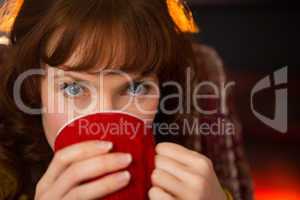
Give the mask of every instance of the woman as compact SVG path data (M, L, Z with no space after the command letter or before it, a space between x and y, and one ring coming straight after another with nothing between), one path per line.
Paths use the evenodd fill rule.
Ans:
M52 151L56 132L69 118L68 112L75 106L86 107L92 98L87 85L91 85L101 91L101 96L97 94L98 99L97 110L118 110L127 105L126 111L136 115L154 124L169 123L181 124L186 120L201 119L210 122L218 117L235 122L227 111L220 115L204 116L188 103L186 96L180 101L182 107L190 107L191 112L180 112L166 113L163 109L174 110L178 107L178 100L173 98L163 102L164 98L177 92L171 87L164 87L164 83L172 81L178 83L184 91L188 91L188 80L192 87L201 82L211 78L211 70L206 66L214 66L214 57L205 48L193 46L189 37L180 31L169 15L166 2L161 0L92 0L88 1L72 0L59 0L43 2L28 0L24 4L15 22L10 38L12 42L7 51L8 57L1 68L0 102L2 119L0 153L1 165L10 173L4 173L8 181L17 178L15 189L5 196L14 200L24 193L31 199L39 200L54 199L92 199L104 197L125 187L130 180L130 174L124 169L132 162L129 154L109 152L113 144L106 142L87 142L67 148L54 155ZM242 152L235 140L240 135L200 135L196 133L186 135L182 134L172 135L155 134L157 140L155 163L155 169L151 177L153 185L148 194L150 199L203 199L224 200L229 198L228 190L237 199L250 199L246 176L241 163ZM31 76L24 81L20 92L23 103L32 108L43 108L48 111L51 107L53 112L44 112L40 114L30 114L21 110L14 98L14 86L21 74L31 69L62 71L67 75L59 78L51 73ZM115 70L125 72L133 80L131 84L126 83L120 74L103 74L103 70ZM115 173L90 183L81 183L85 180L122 169L125 171ZM74 103L62 113L58 112L59 106L71 99ZM144 112L132 104L127 104L133 97ZM100 77L108 84L96 85L96 80ZM62 97L61 101L51 101L51 96ZM54 91L47 90L54 85ZM197 49L197 59L195 59L195 49ZM185 76L190 69L190 77ZM89 173L77 173L82 171L89 171Z

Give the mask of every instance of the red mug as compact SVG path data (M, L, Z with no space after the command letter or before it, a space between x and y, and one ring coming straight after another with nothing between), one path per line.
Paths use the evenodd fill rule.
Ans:
M69 122L59 130L55 140L54 149L55 152L70 145L91 140L98 140L111 141L113 144L112 152L118 152L131 153L133 160L127 169L131 175L131 179L128 185L124 188L101 199L110 200L116 200L120 199L125 200L133 199L141 200L148 199L148 191L151 186L151 174L154 168L155 143L154 139L152 126L147 126L145 122L138 117L128 113L120 112L114 112L110 111L108 112L98 112L78 117Z

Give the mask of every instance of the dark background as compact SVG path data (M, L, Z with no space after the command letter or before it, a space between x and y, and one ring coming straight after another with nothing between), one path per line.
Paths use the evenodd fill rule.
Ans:
M243 125L245 148L254 178L256 200L300 200L300 132L299 109L297 105L299 78L299 33L300 8L288 1L283 2L246 0L192 0L188 3L201 30L197 37L199 41L215 48L223 59L230 81L237 82L234 90L240 119ZM250 93L255 84L261 79L284 66L288 66L288 123L288 133L282 134L266 126L253 115L250 106ZM269 117L273 117L274 101L274 90L262 92L255 100L258 109Z

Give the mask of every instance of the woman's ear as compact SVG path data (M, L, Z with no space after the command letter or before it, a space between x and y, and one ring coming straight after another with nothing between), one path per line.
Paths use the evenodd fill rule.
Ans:
M0 45L3 46L1 45L6 45L6 46L10 44L10 41L8 37L4 36L0 36Z
M9 39L7 38L8 41L7 42L4 38L2 41L2 37L0 37L0 68L2 64L3 65L5 61L8 54L9 43ZM1 42L3 41L3 43Z

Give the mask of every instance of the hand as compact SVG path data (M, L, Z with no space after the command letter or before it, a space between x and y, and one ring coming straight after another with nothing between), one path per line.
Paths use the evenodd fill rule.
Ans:
M155 169L153 172L151 177L153 186L148 193L150 200L222 200L226 200L226 196L218 180L213 168L212 162L206 157L195 151L190 150L182 146L171 143L161 143L156 146Z
M37 184L35 196L35 200L71 200L75 199L78 200L82 199L86 200L104 197L105 196L118 190L124 187L129 183L130 175L128 171L116 172L125 168L129 165L132 159L130 154L120 153L108 153L112 147L112 143L108 142L92 141L81 143L64 148L56 153L46 172ZM85 181L90 180L111 172L115 172L92 181L83 183Z

